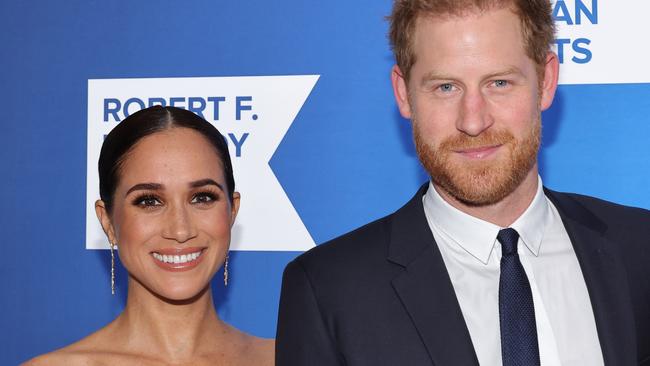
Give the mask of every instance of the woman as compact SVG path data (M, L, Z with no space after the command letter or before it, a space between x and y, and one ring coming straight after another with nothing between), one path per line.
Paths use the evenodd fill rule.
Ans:
M234 180L227 144L215 127L191 112L177 108L156 106L135 113L119 124L105 139L99 158L100 198L95 205L97 216L111 245L119 248L119 257L129 274L127 304L123 312L104 328L72 345L29 361L26 365L132 365L167 364L208 365L273 365L273 342L245 334L220 320L213 305L210 281L227 259L231 229L239 207L240 195L234 191Z

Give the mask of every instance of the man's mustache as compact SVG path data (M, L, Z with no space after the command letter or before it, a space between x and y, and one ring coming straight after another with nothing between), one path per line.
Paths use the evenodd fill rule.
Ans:
M465 134L459 134L446 139L439 145L439 150L448 151L455 151L502 145L512 141L515 139L512 133L506 130L496 130L492 131L486 131L477 136L472 136Z

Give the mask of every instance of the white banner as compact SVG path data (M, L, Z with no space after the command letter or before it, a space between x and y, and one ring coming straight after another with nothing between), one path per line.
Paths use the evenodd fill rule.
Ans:
M650 11L650 2L634 0L557 0L553 2L555 20L558 30L555 48L561 59L560 84L599 84L622 83L650 83L650 69L648 65L650 49L645 43L645 36L650 34L650 23L646 17Z
M167 78L117 79L88 80L87 184L86 249L108 249L108 243L95 215L94 203L99 197L99 187L97 165L102 142L106 134L127 116L143 108L158 104L181 107L201 115L216 126L228 142L235 176L236 188L241 194L241 206L233 231L231 250L296 251L303 251L314 246L314 242L269 166L269 161L318 79L318 75L290 76Z

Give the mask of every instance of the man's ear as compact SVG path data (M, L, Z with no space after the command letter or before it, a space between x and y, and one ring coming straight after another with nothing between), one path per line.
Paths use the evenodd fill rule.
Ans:
M551 105L553 101L555 93L557 89L559 76L559 63L558 56L553 52L549 52L545 61L543 78L540 90L540 107L542 111L548 109Z
M100 200L95 201L95 209L97 217L110 243L116 244L117 242L114 229L107 210L104 201Z
M412 112L408 96L408 91L407 80L405 80L403 73L397 65L393 65L391 72L391 80L395 99L397 103L399 109L402 116L407 119L411 119Z

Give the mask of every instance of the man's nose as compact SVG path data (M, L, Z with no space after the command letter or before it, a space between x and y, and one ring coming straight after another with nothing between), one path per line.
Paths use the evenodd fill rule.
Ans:
M173 205L169 207L164 219L166 220L163 236L168 239L172 239L180 243L183 243L196 236L197 232L194 221L187 207L183 205Z
M469 90L464 93L460 102L460 112L456 126L458 130L470 136L477 136L490 127L495 122L489 112L485 97L479 90Z

